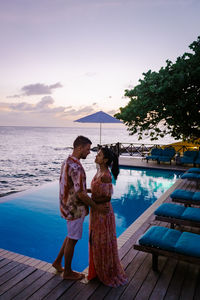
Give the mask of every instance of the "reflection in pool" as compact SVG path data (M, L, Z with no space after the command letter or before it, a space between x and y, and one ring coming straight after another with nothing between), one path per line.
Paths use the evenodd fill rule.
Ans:
M60 217L58 201L58 181L34 190L16 194L9 197L11 199L6 201L7 197L1 199L0 208L0 248L12 251L49 262L54 260L66 235L66 221ZM112 199L112 203L115 214L117 235L118 236L123 232L159 197L181 176L181 172L168 171L164 170L132 168L122 167L117 182L113 182L114 186L114 193ZM84 269L88 264L88 235L89 217L87 216L84 223L83 234L83 238L77 243L72 266L75 270L80 271ZM94 175L95 170L88 172L87 177L89 183Z

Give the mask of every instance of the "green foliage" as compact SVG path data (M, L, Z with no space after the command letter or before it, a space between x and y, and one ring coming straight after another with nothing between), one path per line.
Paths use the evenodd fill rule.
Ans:
M152 141L169 134L177 139L189 140L193 140L200 137L200 35L197 40L192 43L189 47L194 53L184 53L184 55L178 58L174 64L167 59L166 66L161 68L158 72L152 72L150 69L147 73L143 73L144 79L139 79L139 84L130 90L125 90L125 96L130 98L129 102L125 107L121 108L119 113L114 116L122 120L128 127L130 134L138 133L138 139L142 138L143 134L150 136Z

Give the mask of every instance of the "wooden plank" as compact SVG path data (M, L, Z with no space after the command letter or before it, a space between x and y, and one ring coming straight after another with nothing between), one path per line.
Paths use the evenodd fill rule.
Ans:
M79 282L75 282L59 299L60 300L70 299L74 299L76 295L83 291L86 287L87 290L88 286L89 285L93 285L93 284L92 280L89 284L85 284L78 281Z
M89 283L85 285L83 284L79 285L79 288L76 293L74 286L72 287L73 291L73 294L70 288L69 294L71 297L71 299L88 299L90 295L94 293L99 285L101 284L99 280L98 279L94 279ZM68 293L67 294L68 296Z
M29 299L34 300L36 300L44 298L47 294L51 292L51 290L55 288L63 279L59 275L55 275L39 289L32 295L29 298ZM50 272L49 274L51 274Z
M95 281L95 286L94 286L93 287L93 292L91 296L90 297L91 300L94 299L92 300L98 299L102 299L110 292L111 288L111 287L106 286L99 281ZM132 261L137 254L138 252L131 247L129 251L126 254L122 260L122 264L126 270L127 267ZM90 286L92 284L94 285L94 284L93 280L90 284L89 282ZM85 288L88 289L87 285ZM70 291L71 293L71 288Z
M197 281L195 290L194 299L192 300L199 300L200 298L200 269L199 271Z
M160 275L164 268L165 268L167 259L163 257L159 259L161 261L159 262L160 268L160 272L156 272L151 269L147 276L145 280L138 291L134 299L137 300L145 300L149 298L153 290L153 289L157 282L160 276Z
M43 275L36 280L29 286L27 287L13 299L18 300L26 299L36 292L38 290L47 282L53 277L56 275L49 273L44 273Z
M155 219L163 222L174 224L178 224L186 226L189 226L200 227L200 222L191 220L188 220L180 219L172 217L160 216L156 216Z
M193 299L195 291L195 288L198 277L199 270L199 266L195 266L190 264L188 268L186 276L184 281L183 284L181 291L180 298L178 299L183 300Z
M178 253L173 251L169 251L154 247L155 246L148 246L136 244L135 243L134 248L140 251L142 251L154 254L158 256L162 255L163 256L170 257L179 260L181 260L192 263L200 265L200 257L185 255L187 254Z
M38 270L37 269L21 281L19 282L11 288L5 293L3 295L3 299L5 300L9 300L17 295L21 292L27 287L31 285L34 281L41 277L44 273L44 271Z
M179 261L177 265L174 273L168 288L164 299L167 300L178 300L181 293L182 286L186 276L188 268L188 263Z
M98 299L99 300L104 299L106 295L110 292L112 288L104 285L102 284L100 284L100 285L95 291L90 298L90 300L94 300Z
M67 291L68 291L71 286L75 284L75 281L63 280L51 291L42 299L50 300L61 299L60 297ZM68 294L67 292L67 297L68 299L72 299ZM77 291L77 286L76 289ZM66 297L65 298L66 300Z
M0 268L1 268L12 261L8 260L10 259L3 258L0 262Z
M27 266L25 269L21 270L21 272L17 274L18 275L13 277L8 281L4 283L4 284L0 286L0 295L4 294L7 291L14 286L19 282L35 271L35 268Z
M78 300L86 299L90 298L91 299L97 299L97 295L98 295L98 299L106 299L107 293L109 297L108 299L115 299L116 295L110 295L109 292L121 290L121 294L125 288L125 286L118 287L117 289L113 287L113 289L102 284L97 279L92 281L87 285L81 289L81 291L76 292L76 295L72 298ZM145 255L141 255L141 253L137 254L138 257L137 262L134 263L134 266L130 264L127 269L126 273L130 279L131 278L145 258ZM67 292L66 295L67 297L70 292L70 289L68 294ZM64 300L64 294L62 299ZM72 296L72 294L69 295Z
M133 260L129 265L126 270L126 273L128 277L128 284L120 287L111 289L105 297L104 299L119 299L120 297L123 293L127 287L128 285L131 281L133 277L137 271L143 263L145 259L147 256L147 254L145 253L138 252L136 256Z
M125 270L127 267L131 262L137 254L138 252L132 247L127 253L125 257L123 258L121 262Z
M177 261L175 260L168 260L166 264L166 267L164 268L162 273L161 273L156 285L149 299L150 300L160 300L164 299L165 295L172 277L173 275L173 273L176 267Z
M18 265L16 262L14 262L10 261L9 263L0 268L0 277L2 276L3 275L10 271L11 270ZM1 279L1 278L0 279L0 284L2 284Z
M120 298L120 300L125 300L133 299L136 295L138 291L142 285L149 273L151 269L151 256L149 254L145 259L145 260L132 278L130 282L126 288L124 292Z
M8 281L12 278L14 277L21 272L26 268L28 267L22 264L17 264L16 266L9 271L2 275L1 278L0 295L1 293L1 288L4 283Z

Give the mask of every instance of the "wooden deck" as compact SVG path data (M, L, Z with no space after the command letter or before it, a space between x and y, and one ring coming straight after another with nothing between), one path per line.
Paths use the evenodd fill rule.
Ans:
M49 264L0 249L0 299L17 299L21 300L26 299L54 299L79 299L83 300L88 299L94 300L99 299L115 299L160 300L175 300L182 299L180 300L200 299L200 266L162 257L159 257L159 272L153 272L152 267L151 254L140 252L133 249L133 245L142 234L152 225L170 226L167 224L156 221L152 213L133 234L129 238L119 250L120 257L129 279L128 285L117 288L110 288L102 284L96 279L89 283L85 284L80 282L65 281L58 275L55 274ZM189 182L181 179L178 188L196 190L196 186L194 182ZM199 233L199 229L184 227L184 229L194 232ZM168 196L164 201L171 202Z

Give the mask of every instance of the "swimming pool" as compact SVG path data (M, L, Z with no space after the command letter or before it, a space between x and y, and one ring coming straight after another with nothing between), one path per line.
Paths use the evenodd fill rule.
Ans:
M53 262L59 250L66 235L66 222L60 216L58 201L58 181L33 190L0 199L0 248L8 250L49 262ZM121 167L119 176L117 182L113 182L114 186L114 193L112 199L112 203L115 215L117 235L118 236L123 232L158 198L168 189L172 186L175 181L181 176L181 172L152 169L148 169ZM83 238L77 243L72 264L73 270L82 271L88 264L88 237L89 217L87 216L84 223L83 232ZM92 169L87 175L88 186L96 171Z

